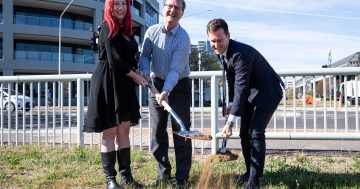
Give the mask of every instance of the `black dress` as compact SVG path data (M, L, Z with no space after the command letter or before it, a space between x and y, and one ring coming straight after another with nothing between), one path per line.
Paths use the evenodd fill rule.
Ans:
M124 37L121 30L118 35L112 38L108 38L109 32L107 21L101 25L99 40L99 62L91 78L90 96L86 120L83 131L86 132L101 132L106 129L111 128L124 121L131 121L131 126L138 124L140 117L138 98L137 99L136 92L137 84L132 79L126 75L131 70L136 70L137 66L136 55L138 51L138 46L133 37Z

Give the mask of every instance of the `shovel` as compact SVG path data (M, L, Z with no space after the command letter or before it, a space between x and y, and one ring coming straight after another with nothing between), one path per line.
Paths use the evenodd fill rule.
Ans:
M222 142L222 146L218 149L216 153L219 154L224 154L231 153L229 149L226 148L227 142L228 137L223 137Z
M238 159L238 155L237 154L233 154L227 147L226 149L227 141L228 137L223 137L222 141L222 145L221 146L217 151L215 155L209 155L206 159L207 162L219 162L232 161ZM227 118L226 119L227 121Z
M182 137L190 139L207 140L211 140L213 136L209 135L205 135L205 134L201 132L196 130L192 131L188 131L178 115L175 112L169 105L166 101L163 100L161 104L170 114L176 121L179 125L180 127L180 131L174 131L172 132ZM144 84L147 86L154 95L157 94L159 94L159 92L152 84L148 83Z

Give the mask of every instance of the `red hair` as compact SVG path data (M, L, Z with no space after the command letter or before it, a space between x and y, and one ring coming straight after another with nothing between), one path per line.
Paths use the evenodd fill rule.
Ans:
M114 0L106 0L105 5L104 16L104 20L108 22L108 25L110 30L109 37L115 37L120 29L123 30L125 35L130 36L132 35L132 20L130 2L129 0L126 0L126 4L127 8L126 14L124 18L123 23L119 23L113 16L114 8Z

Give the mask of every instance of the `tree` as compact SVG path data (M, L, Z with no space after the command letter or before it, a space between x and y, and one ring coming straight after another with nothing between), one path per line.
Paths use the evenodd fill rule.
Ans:
M201 54L201 65L200 67L201 71L217 71L222 70L222 68L217 56L215 54L211 54L204 52L200 52ZM190 60L190 70L193 71L199 71L198 58L198 54L199 52L197 48L193 48L191 51ZM209 86L211 81L210 79L206 79L205 81L204 79L204 87ZM219 81L219 85L221 86L223 82L221 78ZM197 89L199 85L200 84L196 82L195 85L195 86Z
M205 52L200 52L201 54L201 71L210 71L221 70L221 66L218 59L216 55L212 54L209 54ZM198 54L199 52L197 48L193 48L191 51L190 58L190 70L193 71L199 71L198 64Z

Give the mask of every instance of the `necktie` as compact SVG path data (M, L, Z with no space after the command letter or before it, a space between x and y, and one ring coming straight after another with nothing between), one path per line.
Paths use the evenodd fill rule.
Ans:
M223 80L222 87L222 112L223 116L225 116L226 106L225 100L226 88L226 79L225 72L226 64L225 57L222 55L220 55L220 61L223 67L222 72L222 82Z
M225 58L225 56L224 55L220 55L220 61L224 69L226 69L227 65Z

